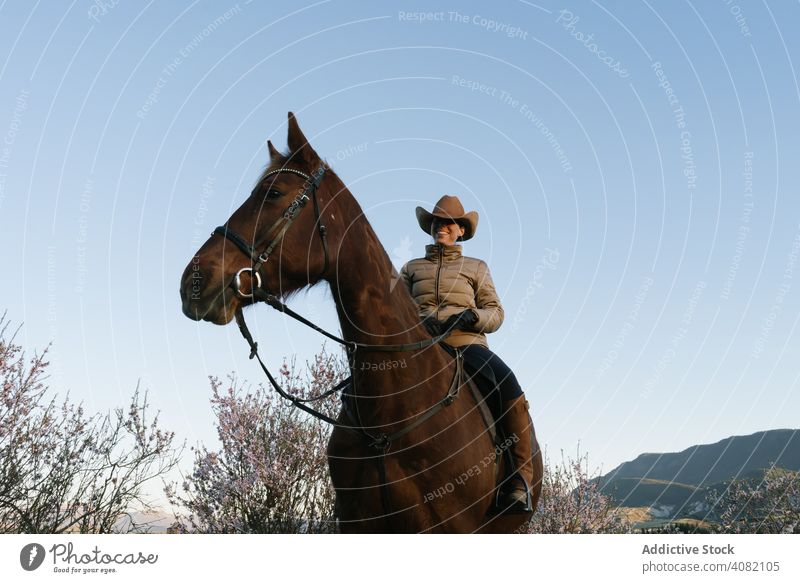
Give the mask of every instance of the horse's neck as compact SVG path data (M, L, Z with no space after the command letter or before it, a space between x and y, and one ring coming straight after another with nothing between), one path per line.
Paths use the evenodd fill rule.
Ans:
M345 340L368 344L401 344L415 342L429 338L419 319L417 306L397 273L393 268L388 256L355 199L351 198L346 218L349 226L347 236L339 248L335 274L329 282L335 300L342 333ZM385 394L397 392L397 377L385 371L393 370L402 377L414 370L425 376L427 367L413 360L420 351L386 352L373 352L358 350L354 374L368 377L359 393ZM439 371L446 367L444 352L436 347L426 349L425 364L429 364ZM377 372L370 374L374 367L378 367Z
M384 249L370 225L359 209L359 214L349 226L347 238L339 249L334 280L329 282L336 304L343 335L347 340L370 344L398 344L422 340L427 336L420 324L417 307L392 265Z

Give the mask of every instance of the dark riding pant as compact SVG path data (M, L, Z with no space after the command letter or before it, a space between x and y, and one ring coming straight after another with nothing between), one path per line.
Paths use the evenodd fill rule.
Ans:
M471 344L460 348L467 358L478 360L493 371L503 401L509 401L524 394L513 371L505 364L503 360L490 350L479 344Z

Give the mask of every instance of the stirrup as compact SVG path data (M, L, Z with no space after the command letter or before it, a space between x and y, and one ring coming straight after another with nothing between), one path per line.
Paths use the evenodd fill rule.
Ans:
M493 511L494 514L512 514L533 513L531 489L524 477L516 471L507 481L508 484L514 480L520 480L525 488L526 498L524 505L517 501L507 504L501 499L511 493L505 488L506 484L499 486L496 490Z

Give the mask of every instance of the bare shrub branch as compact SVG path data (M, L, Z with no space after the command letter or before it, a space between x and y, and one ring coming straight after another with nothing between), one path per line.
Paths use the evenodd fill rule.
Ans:
M81 404L71 403L68 396L59 404L54 397L48 399L46 350L27 360L21 347L15 343L16 332L7 340L8 324L4 314L0 319L0 504L0 533L114 533L117 522L135 509L149 509L150 505L143 495L144 484L165 474L176 465L179 453L172 448L174 434L161 429L157 413L150 421L146 394L141 397L138 384L127 410L117 409L106 415L87 416ZM126 532L140 531L145 527L127 519L124 528Z

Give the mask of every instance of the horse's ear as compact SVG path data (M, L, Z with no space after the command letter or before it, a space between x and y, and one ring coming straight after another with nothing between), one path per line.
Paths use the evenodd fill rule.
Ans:
M274 146L270 140L268 140L267 145L270 158L270 161L273 162L282 157L280 153Z
M301 130L297 121L293 113L289 111L288 116L288 133L287 142L290 152L290 157L299 157L309 162L314 162L320 159L309 143L307 139Z

